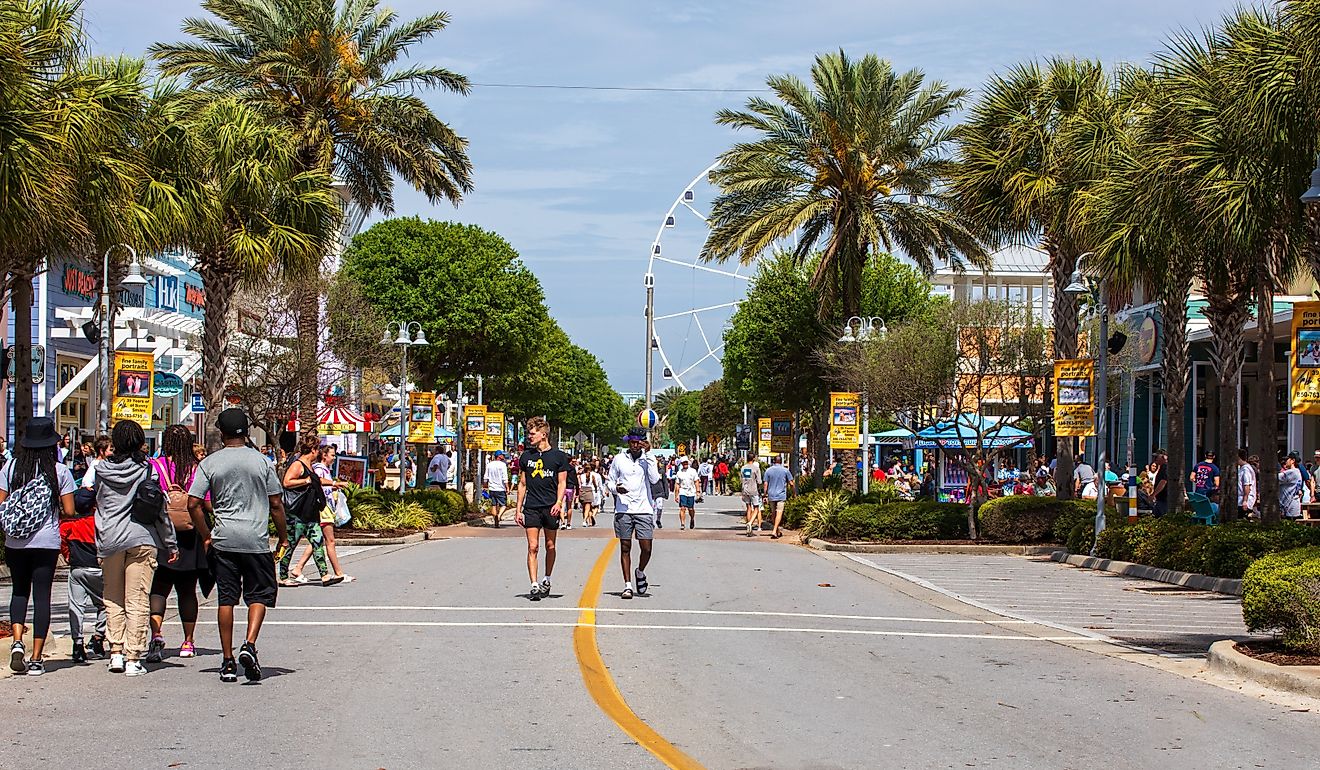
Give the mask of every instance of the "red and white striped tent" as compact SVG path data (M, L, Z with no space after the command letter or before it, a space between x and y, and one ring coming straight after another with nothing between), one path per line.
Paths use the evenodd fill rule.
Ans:
M370 431L371 423L360 414L346 406L325 406L318 413L318 435L332 435Z

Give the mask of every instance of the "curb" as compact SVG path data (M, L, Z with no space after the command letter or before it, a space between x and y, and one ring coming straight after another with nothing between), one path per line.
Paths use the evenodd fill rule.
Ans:
M914 545L861 543L835 543L813 538L806 543L812 549L849 553L898 554L994 555L998 554L1017 555L1049 555L1057 549L1053 546L1003 545L992 545L918 544Z
M335 546L357 547L380 545L392 545L411 544L421 542L430 538L430 531L423 531L401 537L379 538L361 537L336 539Z
M1279 666L1236 652L1234 640L1221 640L1211 645L1208 655L1209 668L1216 671L1247 679L1268 687L1309 696L1320 698L1320 667L1302 666Z
M1242 579L1221 578L1154 567L1145 565L1068 553L1062 550L1055 550L1050 555L1053 560L1079 567L1146 579L1211 592L1242 596Z

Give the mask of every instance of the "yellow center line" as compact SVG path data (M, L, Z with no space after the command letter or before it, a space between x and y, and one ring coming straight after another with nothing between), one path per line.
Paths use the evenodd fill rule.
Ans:
M593 567L580 598L578 624L574 629L574 648L586 688L599 708L616 723L619 728L667 766L676 770L704 770L703 766L669 742L637 716L626 703L600 655L596 638L595 611L604 576L613 561L618 541L612 540L604 549Z

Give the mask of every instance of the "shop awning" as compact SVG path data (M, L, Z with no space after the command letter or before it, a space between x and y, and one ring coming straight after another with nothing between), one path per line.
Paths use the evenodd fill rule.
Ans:
M947 449L952 448L975 449L979 448L998 449L1022 446L1030 442L1032 435L1026 431L1003 423L996 419L979 415L963 414L953 419L941 421L920 431L914 436L904 440L904 446L909 449Z
M347 433L366 432L370 430L371 423L350 407L344 406L325 406L318 413L318 435L333 435Z

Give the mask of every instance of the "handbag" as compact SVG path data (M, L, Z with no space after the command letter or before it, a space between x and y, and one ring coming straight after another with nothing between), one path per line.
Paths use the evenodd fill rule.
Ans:
M0 527L10 538L21 539L30 538L48 524L51 518L53 494L48 480L44 474L39 473L0 503Z
M165 494L153 468L149 464L144 463L147 472L143 479L138 483L130 506L130 516L131 520L145 527L152 527L158 522L165 511L167 503Z
M283 499L286 515L303 522L318 522L321 511L327 506L327 499L319 478L302 460L296 460L303 467L306 475L311 478L311 483L304 487L286 488L283 493Z

